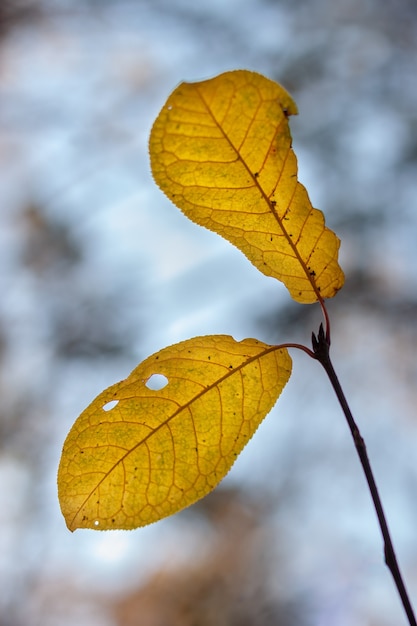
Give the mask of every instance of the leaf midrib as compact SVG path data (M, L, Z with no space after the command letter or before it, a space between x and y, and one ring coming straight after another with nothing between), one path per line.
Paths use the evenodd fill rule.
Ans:
M202 101L207 111L214 123L230 146L235 152L238 160L242 163L268 207L269 211L272 213L291 248L302 267L308 281L310 283L318 301L323 301L317 285L306 264L300 254L296 245L284 226L283 221L279 216L275 208L262 187L259 182L259 176L255 176L251 169L241 155L238 148L232 142L215 116L213 112L198 85L195 85L196 90ZM273 139L275 140L282 122L277 126ZM278 176L278 180L275 189L278 187L283 168ZM298 177L294 190L294 194L299 184ZM291 149L290 147L286 155L285 159L287 159ZM284 113L284 121L286 117ZM290 207L292 199L289 204Z

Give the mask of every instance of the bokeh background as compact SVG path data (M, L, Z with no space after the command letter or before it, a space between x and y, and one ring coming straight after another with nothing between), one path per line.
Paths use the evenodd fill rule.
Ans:
M0 626L295 626L386 626L407 623L384 561L380 533L348 429L323 372L305 354L294 352L294 374L285 392L218 490L193 508L150 527L130 532L68 531L61 516L56 491L56 472L64 439L75 418L102 389L125 377L143 358L165 346L199 334L228 333L238 339L253 335L267 342L298 341L308 344L321 319L319 308L292 303L284 287L258 273L238 251L217 236L190 223L163 196L151 179L147 149L150 127L168 94L183 80L200 80L229 69L251 68L281 82L295 97L301 114L291 122L301 181L342 241L341 261L347 277L345 288L328 304L332 321L334 362L366 442L410 594L417 606L417 319L417 5L414 0L118 0L1 0L0 11Z

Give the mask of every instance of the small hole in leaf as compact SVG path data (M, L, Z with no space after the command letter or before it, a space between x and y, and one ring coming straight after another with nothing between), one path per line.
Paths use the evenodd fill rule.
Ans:
M95 526L99 526L99 520L95 520L94 523Z
M161 374L154 374L150 376L145 383L146 387L149 389L157 391L162 389L168 384L168 380L167 377Z
M106 411L110 411L117 405L119 401L117 400L113 400L108 402L103 406L103 410Z

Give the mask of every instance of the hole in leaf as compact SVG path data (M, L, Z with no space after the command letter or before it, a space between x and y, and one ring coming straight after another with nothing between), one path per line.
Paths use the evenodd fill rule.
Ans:
M162 389L168 384L168 380L167 377L161 374L154 374L149 377L145 383L146 387L149 389L157 391Z
M113 400L108 402L102 407L104 411L110 411L117 405L119 401L117 400Z
M99 521L97 520L95 520L94 523L95 526L99 526Z

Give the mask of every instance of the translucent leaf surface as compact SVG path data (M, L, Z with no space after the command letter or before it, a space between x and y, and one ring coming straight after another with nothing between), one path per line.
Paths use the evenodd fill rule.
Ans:
M296 105L287 92L278 84L256 73L241 70L225 73L207 81L182 84L171 94L155 122L150 137L151 166L155 180L168 197L193 221L218 233L238 247L261 272L284 282L295 300L307 303L334 296L343 284L344 276L338 264L339 238L325 226L323 214L312 207L305 188L297 181L297 162L292 148L288 117L297 113Z
M76 421L65 442L58 474L58 484L60 503L68 528L129 529L148 524L174 513L201 498L213 489L225 475L262 420L273 406L290 376L291 360L287 351L252 339L237 342L232 337L219 335L195 338L164 349L145 360L124 380L101 393ZM151 384L158 374L157 389Z

